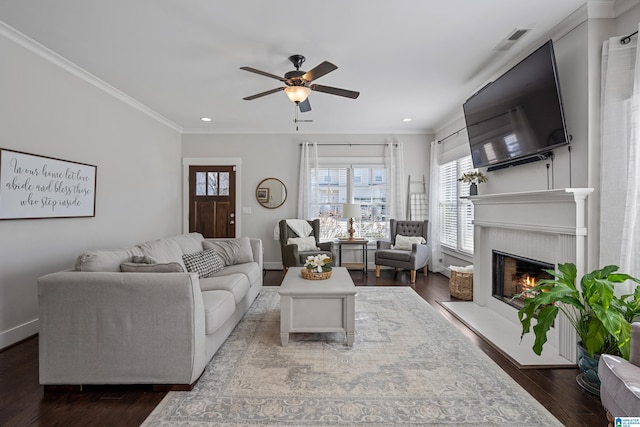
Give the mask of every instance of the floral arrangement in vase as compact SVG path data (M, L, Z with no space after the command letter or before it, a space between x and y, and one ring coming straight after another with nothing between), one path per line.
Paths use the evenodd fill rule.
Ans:
M314 272L322 273L323 272L327 272L332 270L330 263L333 262L331 258L325 254L320 254L315 256L308 256L304 265L304 267Z
M485 176L482 172L478 171L471 171L473 172L468 172L463 174L459 179L458 177L458 181L474 184L486 183L488 180L487 176Z
M488 182L488 178L481 172L476 170L471 172L465 173L457 180L461 182L465 182L470 184L470 195L477 195L477 184Z

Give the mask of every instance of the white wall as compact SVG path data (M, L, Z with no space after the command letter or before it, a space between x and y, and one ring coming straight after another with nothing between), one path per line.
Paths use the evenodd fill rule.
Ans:
M179 132L120 100L9 39L7 33L0 33L0 95L0 147L41 155L97 165L97 195L96 214L95 218L19 220L0 220L0 349L36 333L38 312L36 280L41 275L72 267L77 256L88 249L130 246L138 242L179 233L181 213L180 136Z
M411 175L413 180L424 176L429 177L429 142L433 139L432 135L315 135L301 133L297 134L236 135L216 134L185 134L182 138L182 157L187 158L242 158L242 188L238 190L242 198L241 207L251 208L251 214L239 214L242 235L263 239L265 267L270 268L281 268L281 257L279 243L273 239L273 231L276 224L280 219L297 218L298 183L300 148L300 143L306 141L319 143L344 144L339 146L319 146L319 156L346 157L371 156L383 156L383 147L348 145L349 144L381 144L392 141L399 141L403 143L405 163L405 175L403 188L407 188L407 176ZM270 177L278 178L287 186L288 196L284 205L276 209L268 209L259 205L255 197L255 190L261 180Z
M609 37L628 34L637 30L640 17L640 4L625 12L616 19L587 19L570 29L556 28L553 38L568 132L572 137L570 154L566 146L554 150L554 161L541 161L495 171L488 173L489 182L479 186L479 194L490 194L540 190L551 188L580 187L592 187L596 191L588 198L588 225L589 233L587 247L588 269L596 268L599 255L599 217L600 195L599 190L600 126L600 81L601 49L603 41ZM439 140L449 134L453 128L465 126L461 108L457 115L449 120L449 124L438 130L436 136ZM535 46L520 54L524 57L533 50ZM468 140L467 132L461 132L459 137ZM496 77L509 68L505 67Z

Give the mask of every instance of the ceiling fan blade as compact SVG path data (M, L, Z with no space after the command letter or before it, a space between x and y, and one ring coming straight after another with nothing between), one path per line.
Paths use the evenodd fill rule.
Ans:
M360 93L355 91L320 85L314 84L309 86L311 90L330 94L335 95L341 96L353 99L357 99Z
M305 73L302 77L304 79L308 82L310 82L319 78L337 69L339 67L329 62L325 61L320 64L314 68Z
M278 81L286 82L287 80L282 77L266 72L250 67L240 67L240 69L258 74L275 79L280 80Z
M281 91L285 89L284 87L279 87L281 88L278 88L263 92L251 96L245 97L244 96L243 100L253 100L257 98L272 94Z
M306 112L311 111L311 108L310 103L308 97L305 101L303 101L298 104L299 106L300 112Z

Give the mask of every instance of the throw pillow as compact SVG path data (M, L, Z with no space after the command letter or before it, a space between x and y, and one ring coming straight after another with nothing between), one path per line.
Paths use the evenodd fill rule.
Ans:
M222 261L214 249L210 249L191 254L183 255L183 260L188 272L197 272L200 278L204 278L209 276L214 273L223 269L224 265Z
M120 264L124 262L130 262L133 256L139 256L143 254L140 248L136 247L126 249L98 250L86 251L76 259L75 270L79 271L96 272L120 272Z
M180 272L184 272L184 270L180 264L176 262L168 263L144 263L129 262L120 264L120 268L122 272L143 273L161 273Z
M287 244L296 244L298 247L298 251L302 252L307 251L320 250L316 245L315 236L309 236L305 237L289 238L287 240Z
M154 259L159 263L164 263L177 262L184 267L182 258L183 252L181 248L177 242L170 239L161 239L144 243L139 246L143 253L145 255Z
M412 250L412 244L416 243L417 244L421 244L426 243L424 237L420 236L409 236L397 235L395 244L391 247L392 249L407 250Z
M205 240L202 245L204 249L214 249L223 261L225 266L251 262L254 261L249 237L241 237L234 239L217 239Z
M131 261L132 263L141 264L159 264L159 262L155 259L149 256L145 255L141 256L133 256Z

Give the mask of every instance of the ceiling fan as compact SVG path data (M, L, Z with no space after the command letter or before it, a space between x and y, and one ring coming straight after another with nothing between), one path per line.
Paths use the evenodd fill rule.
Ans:
M275 79L283 82L286 86L270 90L243 98L245 100L251 100L281 91L285 91L290 100L294 102L299 108L301 112L309 112L311 108L308 97L311 91L315 91L355 99L359 96L359 92L311 83L315 80L337 69L337 66L329 62L325 61L309 71L300 71L300 67L305 61L305 57L297 54L288 58L293 64L296 70L288 72L282 77L250 67L239 67L243 70L251 72Z

